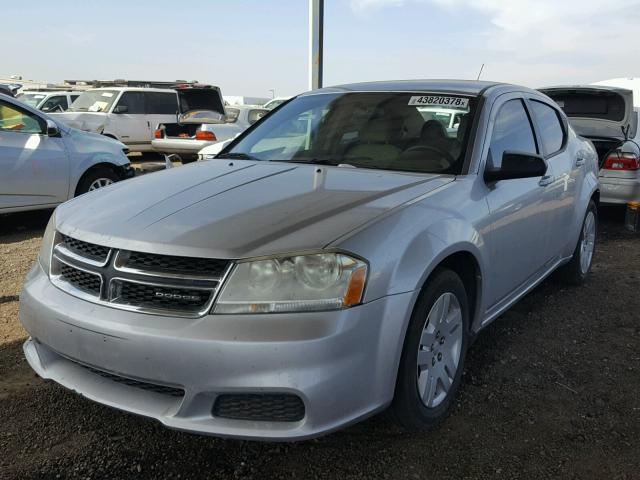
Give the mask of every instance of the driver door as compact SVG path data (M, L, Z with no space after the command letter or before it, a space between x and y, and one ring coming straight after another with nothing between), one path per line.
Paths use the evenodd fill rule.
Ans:
M69 162L63 139L59 137L49 137L46 133L46 121L37 115L7 101L0 100L0 211L9 208L54 205L67 200L69 195Z
M491 267L488 284L488 305L497 309L511 300L512 295L517 295L521 289L546 271L554 257L549 241L552 221L553 192L547 187L553 183L553 173L550 166L545 176L540 177L503 180L487 184L487 200L490 213L486 241L490 251ZM537 154L541 153L528 110L522 98L516 94L508 94L498 100L493 108L489 128L489 142L485 168L490 166L497 167L501 164L503 152L508 151Z

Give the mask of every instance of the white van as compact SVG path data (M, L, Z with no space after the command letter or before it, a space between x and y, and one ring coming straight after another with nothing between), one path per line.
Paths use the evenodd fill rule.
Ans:
M98 133L118 140L125 144L132 152L145 152L152 151L151 143L157 124L175 122L178 109L178 98L176 90L167 89L124 87L93 88L83 92L66 112L54 114L56 118L71 127L86 131Z

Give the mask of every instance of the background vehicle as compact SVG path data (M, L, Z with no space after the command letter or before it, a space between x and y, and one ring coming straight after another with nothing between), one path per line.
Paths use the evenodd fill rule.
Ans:
M171 89L139 88L131 87L107 88L91 89L83 92L68 110L62 113L53 113L56 118L70 126L82 130L97 133L122 141L131 151L140 152L152 151L151 143L157 124L174 121L178 110L178 98L175 90Z
M114 140L69 128L60 122L10 97L0 94L0 213L53 207L75 196L132 176L133 171L125 154L125 146Z
M46 230L39 262L28 276L21 296L20 319L32 338L24 344L25 356L35 371L103 404L152 417L176 429L247 438L304 439L332 431L388 407L407 430L436 425L445 418L459 387L469 340L561 265L567 282L581 284L589 274L595 245L598 191L596 151L590 141L578 137L557 105L542 93L514 85L449 80L364 83L334 87L301 94L234 139L215 159L136 179L59 207ZM459 110L462 116L455 140L433 137L418 108L442 105Z
M600 203L605 204L625 204L631 201L640 201L640 133L638 127L638 109L634 107L634 96L632 90L611 86L595 85L546 87L540 90L556 101L566 114L577 133L592 141L598 153L600 170L599 177L601 188Z
M268 110L255 106L242 106L230 107L225 107L226 114L223 123L202 123L198 121L190 124L188 120L183 123L162 124L158 126L152 144L155 151L168 154L178 154L183 161L192 161L198 159L198 152L208 146L234 138L266 114Z
M15 96L18 100L32 107L45 112L50 113L66 111L71 103L77 99L80 96L81 92L63 91L24 91Z
M263 105L262 108L269 110L271 110L275 108L290 99L292 97L277 97L270 100Z
M223 99L225 106L236 106L257 105L261 105L265 104L269 99L264 97L242 96L228 95L224 95Z

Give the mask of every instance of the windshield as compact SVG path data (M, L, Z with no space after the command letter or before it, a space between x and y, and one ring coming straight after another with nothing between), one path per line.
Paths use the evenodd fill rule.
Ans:
M314 163L426 173L444 173L459 174L462 169L474 99L466 96L417 93L364 92L340 94L314 94L297 98L275 112L220 157L231 156L271 161L285 161L301 163ZM425 107L430 107L430 113L435 112L442 104L447 110L456 112L455 122L445 122L425 114Z
M38 93L24 93L17 95L17 99L23 103L35 108L46 96L46 94Z
M115 90L89 90L82 93L70 106L67 111L76 112L82 111L97 112L107 112L115 101L119 92Z

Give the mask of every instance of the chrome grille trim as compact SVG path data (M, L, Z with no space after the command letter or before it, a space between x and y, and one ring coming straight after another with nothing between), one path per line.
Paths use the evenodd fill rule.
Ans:
M234 266L232 261L218 260L227 264L221 276L203 276L197 273L193 275L169 273L130 268L118 263L118 259L127 259L130 251L108 248L105 263L98 262L91 258L84 257L79 253L66 248L65 241L70 238L57 233L52 255L50 279L55 286L72 295L87 301L114 308L141 313L189 318L199 318L209 313L214 304L222 285ZM61 270L62 265L100 277L100 295L95 295L67 281L63 276ZM154 297L146 298L151 294L143 289L144 296L131 289L131 297L139 296L141 304L137 304L121 299L122 289L134 284L159 289L154 293L158 297L157 302L162 308L152 306ZM163 288L165 295L167 290L174 290L168 295L175 295L176 308L165 308L164 305L170 304L170 299L162 296ZM205 300L202 304L196 303L190 309L194 291L201 291ZM199 259L183 257L191 262ZM184 291L184 298L180 298L180 290ZM94 245L85 242L90 248Z

